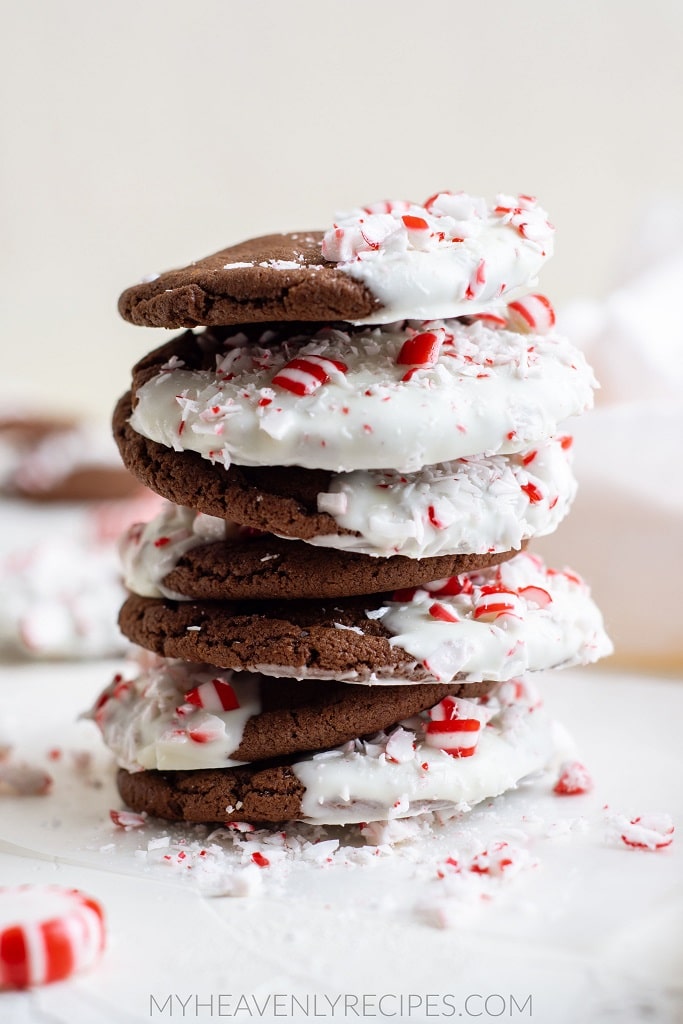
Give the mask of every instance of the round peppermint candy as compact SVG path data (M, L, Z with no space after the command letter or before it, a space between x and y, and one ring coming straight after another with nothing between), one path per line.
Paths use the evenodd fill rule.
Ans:
M0 888L0 988L22 988L59 981L78 971L89 967L97 960L105 945L105 930L103 910L98 902L78 890L54 885L23 885Z

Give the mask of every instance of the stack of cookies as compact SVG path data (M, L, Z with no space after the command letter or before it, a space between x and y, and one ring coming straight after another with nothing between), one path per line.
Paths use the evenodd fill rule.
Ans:
M458 810L505 791L553 759L552 730L527 673L593 661L611 650L598 611L576 573L549 569L526 548L531 538L554 531L572 502L571 439L560 423L590 406L595 381L581 354L554 330L554 312L545 296L530 293L552 247L553 231L545 213L530 196L499 196L493 208L477 197L443 192L423 203L383 202L350 212L328 230L256 238L130 288L120 298L120 312L134 324L187 330L141 360L114 416L115 435L127 469L170 502L155 520L132 528L121 543L129 596L119 615L123 633L142 649L135 677L115 679L91 712L119 763L118 788L128 807L172 820L348 823Z

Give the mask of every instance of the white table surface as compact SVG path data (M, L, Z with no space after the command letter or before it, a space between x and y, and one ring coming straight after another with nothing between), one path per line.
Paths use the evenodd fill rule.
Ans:
M250 864L250 838L208 839L204 829L169 828L156 820L129 832L113 826L108 810L122 806L114 788L112 763L92 723L75 720L114 672L115 662L73 665L7 666L0 669L0 739L13 738L13 757L47 769L55 779L51 793L41 797L0 797L0 883L48 882L81 888L102 901L108 921L108 948L96 969L53 986L0 995L0 1021L91 1024L145 1020L357 1020L366 994L365 1017L379 1020L512 1019L544 1023L683 1021L683 837L658 853L629 849L610 831L609 815L662 811L683 822L683 681L584 670L549 673L539 680L549 708L574 734L596 786L586 797L557 797L545 776L450 823L374 853L354 829L343 839L331 863L317 864L272 845L267 869ZM498 840L510 843L514 869L500 877L436 875L448 855L464 860ZM92 753L90 772L74 769L74 752ZM381 994L403 994L403 1014L394 995L378 1003ZM59 761L46 758L51 748L60 748ZM290 845L307 830L293 827ZM292 996L309 1010L297 1012Z

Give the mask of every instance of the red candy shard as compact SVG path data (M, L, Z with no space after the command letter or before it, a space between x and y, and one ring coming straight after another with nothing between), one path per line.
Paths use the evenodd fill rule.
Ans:
M521 490L528 495L530 503L534 504L540 502L543 496L542 493L536 485L530 482L521 486Z
M421 231L429 229L429 225L425 219L421 217L412 215L403 215L402 218L403 223L408 230L416 230Z
M442 340L436 333L430 331L415 335L404 343L397 358L397 365L407 365L415 367L429 367L435 364L438 358Z
M438 620L453 623L460 621L457 616L443 605L435 602L429 607L429 615Z
M251 854L251 858L253 862L262 868L268 867L270 864L270 862L260 851L256 851Z

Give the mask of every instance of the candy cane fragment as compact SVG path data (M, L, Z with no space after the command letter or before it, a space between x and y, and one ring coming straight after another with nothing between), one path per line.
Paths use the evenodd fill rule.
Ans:
M510 328L520 333L528 333L547 334L555 324L556 318L554 309L547 297L539 294L532 294L515 301L508 303L508 321Z
M479 737L481 723L476 719L463 718L444 721L430 721L425 728L425 745L440 749L452 757L461 757L472 756L475 752Z
M553 792L558 795L580 795L588 793L593 787L593 781L587 769L580 761L567 761L562 764L559 777L553 788Z
M188 703L212 712L230 711L237 709L240 705L234 690L229 682L219 679L215 679L190 689L184 696L184 700Z
M331 376L338 372L347 373L348 367L343 362L318 356L310 355L294 358L281 369L272 380L273 384L300 396L310 395L316 391L323 385L329 382Z
M442 342L442 338L436 333L430 331L418 334L407 340L403 345L397 358L397 364L419 367L431 367L437 360Z

